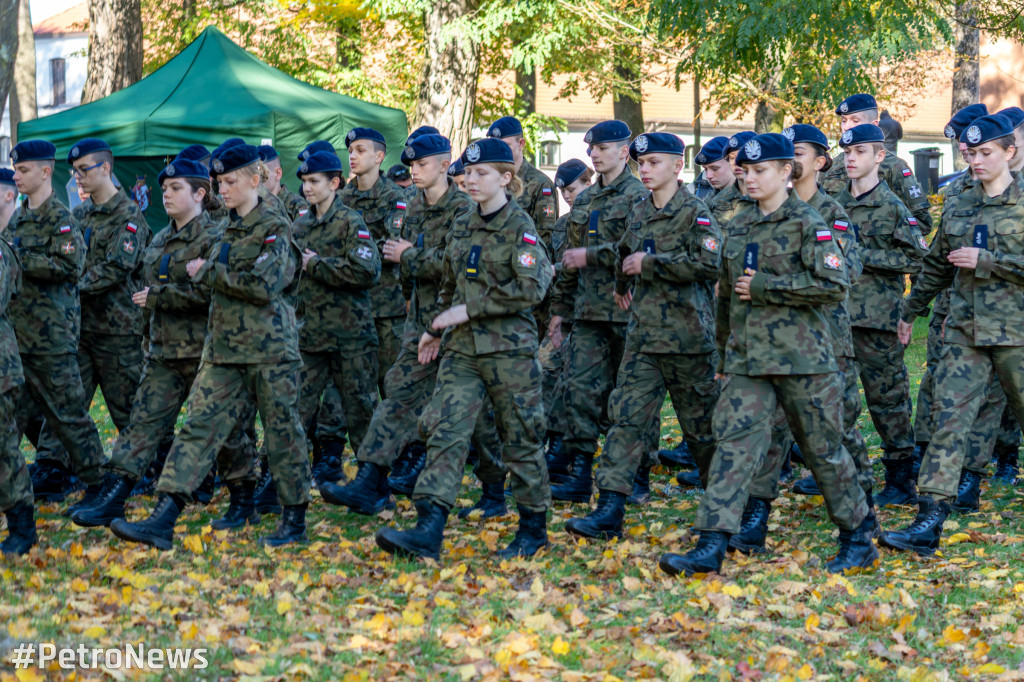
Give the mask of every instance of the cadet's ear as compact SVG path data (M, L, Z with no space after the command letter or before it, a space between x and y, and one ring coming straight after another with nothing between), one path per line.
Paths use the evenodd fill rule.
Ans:
M681 156L675 160L674 165L674 170L677 175L682 171L684 164L683 157Z

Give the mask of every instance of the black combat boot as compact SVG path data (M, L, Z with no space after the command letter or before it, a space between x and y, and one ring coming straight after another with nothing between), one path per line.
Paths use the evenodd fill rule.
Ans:
M118 537L127 541L145 544L166 551L172 549L174 528L176 522L187 502L186 496L162 494L158 499L157 503L150 516L143 521L131 523L122 518L113 520L110 524L110 530Z
M749 497L743 512L739 532L731 536L728 545L728 551L739 551L746 554L763 553L767 550L765 546L768 522L771 511L771 501L761 498Z
M69 486L69 472L61 463L51 460L40 460L29 466L29 470L35 501L58 502L64 500Z
M696 469L696 463L693 455L685 439L682 439L674 449L660 449L657 454L659 461L665 466L673 468L681 468L685 470Z
M254 498L255 482L251 481L238 481L226 483L230 497L229 506L223 517L214 520L210 526L215 530L226 530L244 527L246 524L253 525L259 524L260 514L256 511Z
M78 502L66 508L62 514L64 517L70 517L75 513L93 506L97 503L103 486L103 480L99 483L91 485L86 487L82 497Z
M496 552L494 557L501 559L528 558L533 556L541 549L549 545L546 529L546 511L532 512L519 507L520 520L519 526L512 542L506 548Z
M343 486L327 481L322 482L319 487L321 498L333 505L345 506L357 514L374 515L382 511L390 497L388 469L372 462L360 462L357 474L351 482Z
M913 551L922 556L932 556L939 547L944 522L950 513L950 505L944 501L937 501L930 496L922 495L919 499L919 511L913 522L907 528L897 531L887 531L882 533L879 539L879 544L890 548L908 551Z
M551 484L555 484L562 483L568 478L572 461L571 455L564 450L563 443L563 435L552 432L549 432L549 447L545 454Z
M916 480L913 476L913 459L909 457L898 459L882 459L886 472L884 489L876 497L876 502L879 507L915 504L917 500Z
M826 564L826 570L830 573L844 573L849 570L858 568L865 569L874 566L880 556L872 541L874 530L877 523L872 513L862 521L858 528L851 530L840 529L839 538L839 550L836 556Z
M418 517L416 526L410 530L401 531L391 527L383 527L376 532L376 541L379 547L389 553L409 558L428 558L439 560L443 539L443 533L448 514L448 510L432 501L422 499L414 501Z
M626 498L626 502L631 505L642 505L647 503L651 498L650 478L651 466L640 465L635 475L631 494Z
M788 453L780 470L778 482L781 484L787 483L795 477L795 472L792 461L792 454Z
M477 509L482 512L481 519L487 519L502 516L508 513L505 498L505 491L504 482L486 483L481 481L482 493L479 499L473 506L461 509L458 513L458 519L468 519Z
M129 477L111 473L104 476L103 485L94 505L79 509L71 515L72 522L77 525L85 527L107 527L113 520L125 517L125 504L135 485L135 480Z
M659 566L663 571L672 576L683 574L688 577L698 573L710 573L720 571L725 557L730 537L728 533L717 531L702 531L695 548L682 555L670 553L663 554L659 561Z
M1019 453L1019 449L1015 447L1006 448L1004 447L997 447L996 451L997 457L997 467L993 480L1012 486L1017 485L1019 472L1019 466L1018 461Z
M257 483L254 494L254 502L256 511L262 514L281 514L281 506L278 497L275 483L268 467L261 475Z
M699 472L695 469L677 473L675 479L678 484L683 487L702 488Z
M200 484L192 493L192 499L194 503L202 505L208 504L212 501L215 490L216 482L216 465L214 465Z
M267 546L276 547L296 543L305 543L309 541L306 532L305 514L307 507L307 502L296 505L283 505L281 515L278 526L272 534L260 538L260 543Z
M919 475L923 460L925 454L929 445L928 442L919 442L915 444L913 455L913 459L912 476L914 481L918 480Z
M409 445L409 452L406 469L397 474L393 471L389 477L389 487L395 493L411 497L420 474L425 467L427 456L426 446L421 443L414 443Z
M623 534L624 517L626 497L623 493L607 490L600 490L597 508L585 517L569 519L565 525L565 530L575 535L589 538L602 539L621 538Z
M592 494L592 473L594 453L576 453L573 462L570 474L564 482L551 488L551 496L553 500L576 502L589 502Z
M34 507L28 503L21 503L5 511L9 535L0 545L0 553L5 556L17 556L26 554L37 542L37 537L34 516Z
M344 477L343 463L344 443L331 438L325 439L317 438L316 441L314 462L312 470L312 478L318 487L324 482L336 483Z
M956 500L950 503L950 507L952 511L963 514L980 511L980 487L981 475L976 472L965 469L961 471Z
M796 442L793 442L790 449L787 459L794 465L799 465L807 467L806 461L799 446Z
M793 484L792 491L794 494L811 496L822 495L822 493L813 476L806 476Z

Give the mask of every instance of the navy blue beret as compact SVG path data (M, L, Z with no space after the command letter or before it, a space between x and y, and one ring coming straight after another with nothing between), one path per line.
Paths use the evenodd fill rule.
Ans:
M350 145L355 141L361 139L369 140L380 144L386 147L386 141L382 133L374 129L365 127L357 127L348 131L346 138L346 145Z
M631 159L635 161L641 156L657 153L683 156L685 146L682 140L674 134L661 132L652 132L638 135L630 145L629 151Z
M409 135L406 141L406 146L410 145L414 138L424 135L440 135L440 131L436 128L432 126L420 126Z
M245 144L240 144L228 148L222 152L218 157L215 153L212 165L212 174L217 175L231 172L255 163L260 160L257 146Z
M469 145L460 157L465 166L487 163L514 163L512 152L508 145L495 138L484 138Z
M858 144L875 143L884 143L885 138L884 133L880 127L874 124L861 124L848 129L841 134L840 141L840 145L844 147Z
M27 140L16 145L12 150L10 154L11 161L14 163L25 161L48 160L55 160L56 148L51 142L43 140Z
M963 132L960 137L960 142L964 143L969 147L977 146L989 141L1013 134L1013 128L1012 121L1006 116L999 114L992 114L975 119Z
M588 168L584 162L578 159L571 159L558 166L555 175L555 185L560 188L566 187L570 185L582 176Z
M995 113L1004 116L1010 120L1014 128L1020 126L1024 121L1024 110L1016 106L1012 107L1008 107Z
M210 155L214 158L219 158L226 150L236 146L245 144L244 140L236 137L234 138L229 138L216 147Z
M461 158L453 161L449 167L447 172L449 176L454 177L460 176L465 174L465 168Z
M305 160L300 165L295 175L300 179L305 175L315 173L344 172L340 158L335 154L324 151L319 151L312 154Z
M981 103L976 103L963 108L956 113L950 120L945 127L944 134L948 139L958 139L971 122L989 113L985 104Z
M72 164L83 157L93 153L104 151L111 151L109 145L103 140L96 138L84 138L75 144L71 149L67 158L67 163Z
M492 123L485 136L499 139L508 137L519 136L523 135L523 129L521 123L517 118L510 116L505 116Z
M211 156L211 152L203 145L196 144L187 147L180 151L175 158L195 161L199 161L207 158Z
M718 136L713 138L704 144L695 158L695 162L700 165L707 165L719 161L725 157L728 146L729 138L722 136Z
M783 130L782 134L794 144L799 143L809 143L817 145L827 150L830 146L826 135L819 129L813 125L797 123Z
M879 108L878 107L875 98L869 94L855 94L842 101L835 111L836 115L846 115Z
M742 131L729 138L726 153L727 154L740 149L749 141L758 135L752 131Z
M273 146L267 145L260 145L258 148L258 152L260 160L266 162L279 158L279 155L277 151Z
M584 137L584 142L589 145L595 145L610 142L619 142L629 140L632 134L627 124L618 120L610 120L599 123L588 130Z
M441 154L451 153L451 145L449 139L439 134L424 134L412 138L410 143L403 151L401 157L402 163L408 166L413 160Z
M206 166L194 160L176 158L161 171L158 176L158 186L161 186L164 180L170 178L194 178L209 179L209 172Z
M386 176L393 181L399 181L408 179L411 177L407 168L401 164L393 164L387 171Z
M768 133L755 136L744 144L737 156L736 164L757 163L773 160L791 160L795 157L793 143L784 136L776 133Z
M337 153L333 145L329 142L325 140L318 140L307 145L305 149L297 155L298 160L301 161L308 159L313 153L325 151L336 155Z
M4 168L0 168L0 184L8 184L6 185L16 186L14 178L14 171L10 169Z

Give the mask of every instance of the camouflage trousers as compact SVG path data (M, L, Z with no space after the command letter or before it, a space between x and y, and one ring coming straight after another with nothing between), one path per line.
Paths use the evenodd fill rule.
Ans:
M859 375L865 394L865 399L871 419L881 439L885 457L892 459L912 458L915 444L912 415L912 406L909 395L909 376L904 360L905 348L894 332L857 327L853 327L852 331L855 356L855 372ZM855 419L860 417L861 407L858 400Z
M538 358L544 371L544 375L542 387L544 408L547 419L547 431L563 435L568 430L565 397L565 387L569 376L567 359L569 338L571 334L571 324L563 324L564 341L562 347L556 348L549 337L545 336L538 351Z
M700 531L713 530L734 534L739 531L741 518L754 476L759 472L770 445L772 425L777 406L781 405L801 451L822 491L830 518L840 529L851 530L859 526L868 513L865 492L858 483L855 463L842 445L842 385L836 373L811 375L765 376L727 375L723 382L714 417L714 430L717 446L709 474L709 482L697 513L695 527Z
M338 442L343 448L348 439L348 421L344 411L343 402L340 394L333 382L329 382L322 396L321 402L314 427L308 435L310 440L328 440ZM312 449L312 442L309 447Z
M25 388L17 401L16 418L19 435L23 432L37 411L41 411L49 427L63 446L62 451L67 453L70 464L69 468L86 485L98 484L102 477L102 468L106 459L96 425L90 415L76 359L73 354L47 355L22 354L21 358L25 377ZM41 455L37 453L37 461Z
M136 393L128 426L121 430L115 443L107 469L136 480L141 478L156 457L159 444L169 436L173 438L174 428L183 405L188 397L199 370L199 358L169 359L150 356L145 362L139 387ZM254 444L241 429L241 423L253 419L251 413L236 424L217 459L219 476L225 481L256 480L251 467L238 464L247 460L251 462L255 454Z
M376 373L377 369L377 348L372 346L361 350L341 352L322 352L316 353L302 352L303 365L300 376L302 386L299 401L299 412L304 427L310 427L317 415L317 411L326 388L332 386L341 400L342 412L346 418L350 438L354 449L358 449L364 438L375 409L379 401Z
M404 317L376 318L374 320L379 341L377 374L376 374L380 396L382 398L386 397L385 378L387 373L394 364L402 347L402 341L405 321Z
M943 329L946 315L933 313L930 318L926 349L926 368L921 380L918 391L914 427L916 440L920 443L926 443L930 440L933 426L931 413L933 397L934 375L943 347Z
M298 409L301 362L242 365L203 363L189 395L186 420L174 442L157 485L157 492L188 495L196 489L212 468L216 454L220 452L252 402L256 404L264 429L264 444L281 505L289 506L308 503L310 499L311 471L305 436ZM245 457L231 466L254 466L251 458Z
M718 383L715 379L716 354L652 354L626 350L618 372L617 385L609 398L608 411L612 425L608 431L595 476L598 489L630 494L636 472L651 449L649 438L652 429L660 430L660 417L666 391L671 395L684 439L690 447L705 483L708 470L715 451L712 418L719 393Z
M972 428L981 407L988 396L991 376L996 375L1006 397L1007 405L1020 422L1024 417L1024 347L976 347L946 343L936 371L933 415L935 427L922 463L918 484L920 492L942 500L955 498Z
M617 323L598 323L583 321L576 321L568 341L568 356L563 359L567 361L569 375L566 380L564 392L567 428L563 441L564 450L568 453L578 453L591 454L597 451L599 435L608 429L607 403L616 383L617 374L625 349L626 325Z
M18 429L15 414L21 387L17 386L0 394L0 512L4 512L22 503L33 504L34 499L31 480L25 460L20 450L21 435Z
M502 444L501 457L510 472L510 489L518 507L533 512L545 511L551 504L550 486L543 445L544 421L541 390L542 370L534 354L512 354L500 353L478 356L469 356L449 350L441 356L437 374L437 386L420 420L420 431L427 435L427 463L417 481L413 499L428 499L448 509L454 507L462 481L468 445L476 428L479 416L486 408L488 397L493 406L497 430Z

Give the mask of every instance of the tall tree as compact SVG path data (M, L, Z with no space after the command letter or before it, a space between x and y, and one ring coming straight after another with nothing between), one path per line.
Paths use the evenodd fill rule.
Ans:
M0 0L0 118L2 118L12 84L15 65L18 49L18 22L19 0Z
M20 0L18 19L18 48L12 86L10 93L10 119L12 144L17 144L17 127L20 122L37 118L36 83L36 66L35 45L30 8L30 0Z
M954 15L956 41L954 51L954 64L952 88L951 115L963 108L980 100L980 33L974 0L960 0L956 5ZM952 143L953 151L952 156L956 170L961 170L967 167L959 152L958 143L955 139Z
M642 51L638 44L617 44L613 49L613 63L616 77L621 83L613 92L613 116L627 124L635 136L645 130L643 114L641 86L642 78Z
M88 73L83 96L83 103L94 101L133 84L143 77L143 38L141 0L89 0L89 14Z

